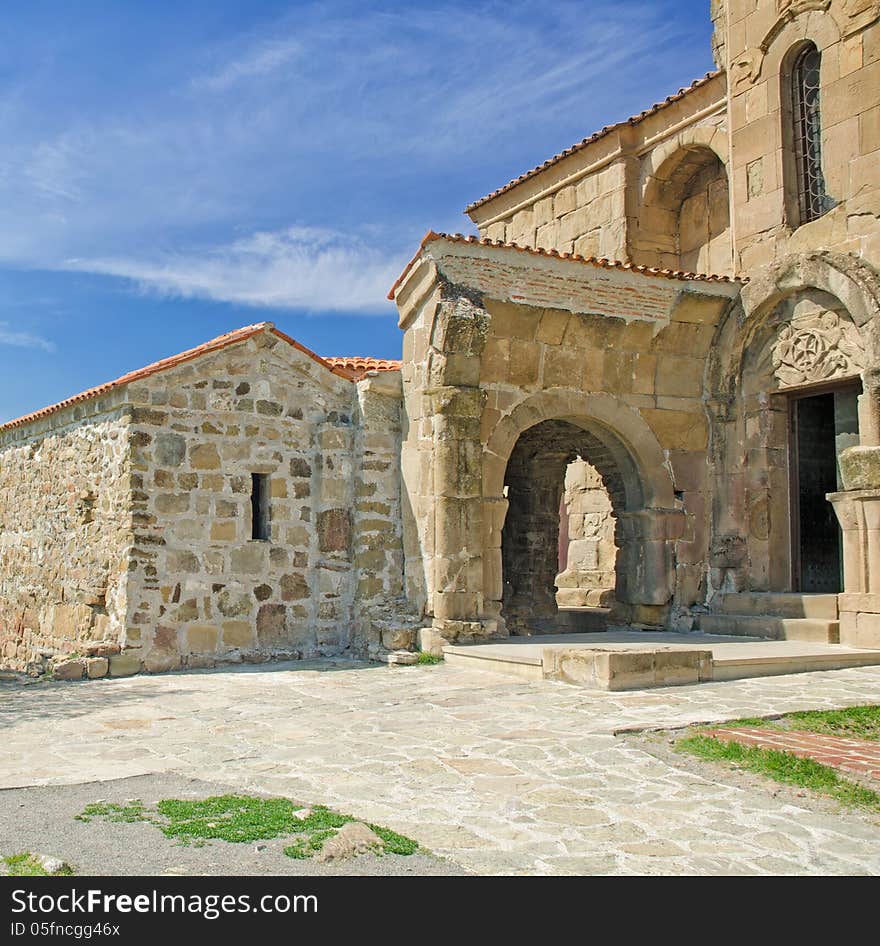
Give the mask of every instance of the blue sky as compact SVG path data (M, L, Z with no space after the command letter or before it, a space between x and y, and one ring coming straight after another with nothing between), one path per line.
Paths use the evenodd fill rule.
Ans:
M267 319L320 354L400 357L401 338L386 292L427 229L476 232L461 210L471 202L602 126L639 111L711 69L709 0L592 0L404 3L181 0L29 0L4 11L0 49L0 421L14 417L245 324Z

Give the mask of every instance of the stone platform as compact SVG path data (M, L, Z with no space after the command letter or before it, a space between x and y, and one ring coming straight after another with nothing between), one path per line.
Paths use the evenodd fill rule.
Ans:
M585 634L546 635L539 637L515 637L489 644L450 646L444 648L445 659L450 665L491 671L530 680L554 679L591 689L610 690L639 689L795 673L880 665L880 650L859 649L832 644L726 636L697 633L645 632L632 630Z

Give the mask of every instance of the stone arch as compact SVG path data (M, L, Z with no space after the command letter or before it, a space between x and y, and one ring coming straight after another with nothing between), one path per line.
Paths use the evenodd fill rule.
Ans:
M713 346L708 375L713 414L712 455L719 477L725 469L735 471L719 489L726 493L715 523L716 536L736 532L747 551L738 573L727 576L735 588L750 587L756 590L789 591L795 578L790 573L789 444L789 393L805 394L819 386L861 376L863 392L859 401L859 434L862 444L880 443L880 380L875 369L880 308L880 279L871 267L853 256L822 252L786 258L760 272L742 290L739 304L722 322ZM805 363L787 356L799 337L815 337L819 359L809 354ZM718 575L714 585L723 587L726 579Z
M711 125L692 129L659 147L651 154L642 191L638 229L632 255L635 262L677 270L722 273L730 273L732 262L729 186L726 161L719 142L719 130Z
M546 624L556 613L553 583L559 523L558 511L566 464L579 455L598 470L609 493L617 523L618 563L616 597L624 605L650 610L661 624L675 588L675 567L672 543L682 534L684 516L675 506L673 483L662 451L648 425L633 411L610 396L554 389L528 397L494 427L484 448L483 501L484 541L483 545L484 599L487 614L502 621L502 603L505 599L505 558L509 573L512 561L509 549L505 551L505 528L508 542L520 543L523 559L519 567L530 602L531 618ZM512 613L515 625L524 623L523 608L515 602ZM505 487L521 487L521 496L505 495Z
M713 344L708 376L711 390L716 398L729 399L734 396L741 375L745 352L781 302L800 292L818 290L835 298L860 330L868 363L875 363L880 352L878 337L880 330L880 275L865 261L847 254L820 251L785 258L757 273L741 290L740 305L730 311L721 324Z
M612 395L599 392L589 393L563 388L551 388L527 397L495 425L485 444L483 459L483 499L502 497L507 461L522 432L544 420L562 420L604 434L623 469L630 469L630 494L633 498L632 509L642 506L671 508L674 504L674 488L664 453L650 427L639 414Z

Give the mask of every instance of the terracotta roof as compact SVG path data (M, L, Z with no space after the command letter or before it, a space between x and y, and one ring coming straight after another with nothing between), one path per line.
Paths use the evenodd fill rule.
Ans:
M45 417L72 405L97 398L125 385L148 377L204 355L246 340L265 331L269 331L335 374L347 380L352 380L350 372L325 360L278 329L270 322L261 322L224 334L201 345L126 374L114 380L87 390L54 404L0 425L0 432L20 427Z
M698 274L689 272L657 268L604 258L587 257L572 253L526 247L513 243L459 234L446 234L429 231L422 240L419 249L407 265L388 293L388 299L393 300L395 293L428 245L436 240L444 240L451 243L468 244L512 250L540 257L561 259L589 265L599 268L636 272L647 276L686 281L696 281L739 284L744 280L724 275Z
M359 380L370 371L391 371L400 370L402 362L398 360L388 359L380 359L356 356L350 357L328 357L323 360L335 368L339 368L351 373L353 380Z
M636 115L616 124L606 126L597 132L555 155L540 165L526 172L484 197L468 205L465 209L466 214L508 191L567 157L580 151L614 131L625 126L635 126L650 116L680 100L693 91L701 87L719 75L724 70L716 70L695 81L689 86L668 97L664 101L655 104Z

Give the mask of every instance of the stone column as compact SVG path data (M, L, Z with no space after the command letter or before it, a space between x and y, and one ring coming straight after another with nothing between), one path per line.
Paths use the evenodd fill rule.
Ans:
M430 437L423 441L422 449L430 451L429 461L433 471L433 555L430 561L429 613L432 617L431 633L421 634L422 649L439 650L445 641L466 640L487 635L497 629L493 621L484 626L482 540L482 450L480 424L485 396L480 387L481 358L489 328L489 317L477 299L460 295L442 300L436 309L426 363L425 414Z
M842 531L843 570L844 576L844 593L860 593L866 590L865 562L863 555L863 534L861 510L860 504L854 502L849 492L827 493L827 500L832 503Z
M486 631L494 636L507 636L506 624L502 616L503 586L502 533L509 506L508 500L502 497L483 499L482 525L483 531L483 559L484 627Z
M865 371L862 376L863 392L858 398L859 410L859 441L861 446L873 446L880 445L880 368L873 368Z
M465 636L479 636L481 631L483 566L481 551L482 523L480 417L482 410L482 392L475 388L446 387L432 391L435 522L435 546L433 564L433 601L434 629L449 640Z
M826 496L833 505L843 532L844 592L838 596L841 645L880 649L880 445L863 445L849 448L840 454L839 463L844 490Z

